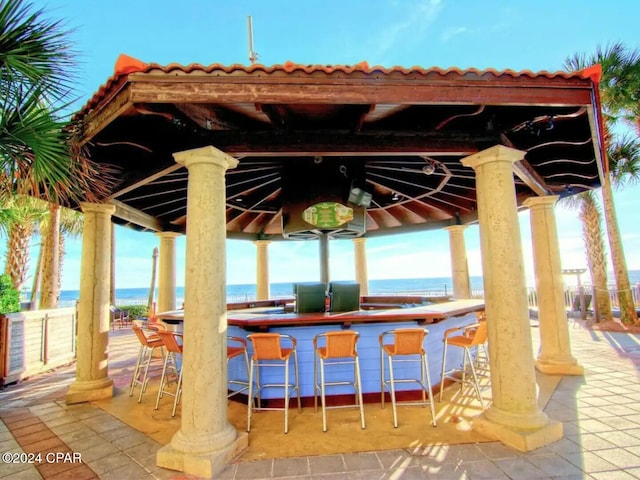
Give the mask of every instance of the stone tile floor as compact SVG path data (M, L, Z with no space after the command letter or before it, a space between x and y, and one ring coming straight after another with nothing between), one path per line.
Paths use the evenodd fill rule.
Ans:
M252 479L423 479L594 479L611 480L640 478L640 335L589 331L572 322L570 329L573 352L585 369L585 377L563 377L544 411L550 416L564 423L565 438L525 455L497 442L452 445L441 444L415 449L391 450L362 453L240 462L230 465L218 478L231 480ZM61 456L57 462L0 464L0 478L5 479L170 479L187 479L195 477L155 467L155 456L159 443L91 404L67 406L61 399L73 377L73 367L67 367L0 390L0 452L39 454L45 459L47 454ZM111 351L112 366L127 363L122 358L131 353ZM539 331L532 327L535 348ZM81 463L74 455L81 454Z

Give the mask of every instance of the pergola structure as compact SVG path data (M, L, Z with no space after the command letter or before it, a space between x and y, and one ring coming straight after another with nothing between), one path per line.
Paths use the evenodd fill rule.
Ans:
M226 319L225 238L254 240L258 246L258 271L267 269L265 247L272 240L319 238L324 246L329 238L354 238L359 272L363 267L365 238L377 235L440 228L450 231L454 287L463 297L466 272L463 232L466 224L479 222L490 348L493 405L473 422L476 429L524 451L560 439L563 426L547 417L537 406L534 369L557 374L582 374L582 369L571 355L563 301L561 268L553 207L558 198L598 187L604 171L598 89L599 67L575 73L524 72L459 69L302 65L156 65L121 56L112 75L75 117L80 143L89 157L112 178L109 194L98 204L80 203L85 215L79 319L78 371L66 400L78 402L111 395L112 386L106 372L110 222L158 233L161 239L159 309L172 309L171 291L175 284L174 237L188 232L186 245L184 394L181 430L158 454L158 465L210 477L247 444L247 434L236 432L226 419ZM535 361L531 345L523 261L517 211L530 207L540 315L541 350Z

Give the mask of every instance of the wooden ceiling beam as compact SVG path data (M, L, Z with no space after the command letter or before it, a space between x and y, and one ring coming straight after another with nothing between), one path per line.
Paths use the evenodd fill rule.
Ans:
M523 159L514 163L513 168L514 173L533 191L540 196L552 195L553 192L542 178L533 168L529 163L529 162Z
M148 184L173 172L183 167L184 166L176 163L168 167L158 171L135 182L112 193L106 200L112 200L131 191Z
M170 228L158 219L141 211L131 207L117 200L111 200L107 203L114 205L116 207L113 216L142 227L146 229L158 232L169 230L172 228Z
M80 125L78 145L82 146L101 131L114 120L132 108L133 104L130 97L130 84L128 84L116 93L106 102L101 103L95 110L86 115Z
M212 145L230 155L241 157L249 156L256 157L307 156L430 156L444 155L449 156L467 156L478 152L475 144L496 143L496 136L476 136L461 134L456 138L439 134L422 134L415 132L408 134L383 134L372 132L355 134L317 131L311 132L264 132L210 132L197 140L199 146Z

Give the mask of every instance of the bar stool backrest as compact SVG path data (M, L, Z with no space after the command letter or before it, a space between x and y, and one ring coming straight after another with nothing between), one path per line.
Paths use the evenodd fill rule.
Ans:
M336 331L334 332L327 332L324 334L326 343L324 349L321 353L324 358L333 358L356 357L356 345L359 335L357 332L351 331Z
M139 325L132 324L131 328L132 328L137 337L141 344L149 348L153 348L154 346L158 346L158 343L162 340L157 336L158 330L148 328L143 326L143 327L137 326Z
M255 360L284 360L288 358L292 350L288 348L282 348L281 343L281 335L277 333L255 333L247 336L252 343L254 351L253 358Z
M245 339L240 337L232 336L227 336L227 358L230 359L245 353L247 344Z
M181 333L171 331L163 330L159 330L157 333L163 341L166 348L170 352L182 354L183 350L182 342L183 336Z
M402 329L398 329L394 330L394 343L392 351L392 355L399 355L424 354L424 348L423 343L426 332L424 329L416 328L406 328Z
M473 338L470 344L472 346L483 344L487 341L487 321L483 321L478 323L475 327L475 331L473 335Z

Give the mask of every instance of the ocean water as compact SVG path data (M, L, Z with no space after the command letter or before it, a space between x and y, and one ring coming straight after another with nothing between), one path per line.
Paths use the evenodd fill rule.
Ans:
M448 277L433 277L428 278L374 279L369 281L369 291L371 295L408 294L434 296L452 294L452 279ZM149 287L144 288L122 288L116 290L116 305L147 304L149 293ZM227 302L236 302L254 300L256 295L256 284L233 284L227 286ZM271 283L270 288L272 298L293 297L293 282L285 282L283 283ZM60 307L74 305L79 296L79 290L62 290L60 296ZM482 276L477 276L470 277L471 288L473 292L481 293L483 289ZM629 278L632 287L640 288L640 270L629 270ZM181 306L184 296L184 287L176 287L176 304ZM575 276L570 275L565 277L567 285L575 285ZM581 281L585 285L589 284L588 275L584 274ZM610 275L610 283L613 283L613 275Z
M387 279L369 280L369 291L371 295L399 294L430 295L434 296L452 294L452 279L447 277L429 278ZM124 288L116 289L116 305L147 304L149 295L149 287L144 288ZM254 300L256 295L256 284L236 284L227 286L227 302L236 302ZM270 288L272 298L293 297L293 282L285 282L283 283L271 283ZM79 290L62 290L60 294L60 306L69 306L75 304L79 296ZM481 291L483 287L482 282L482 276L470 277L472 291ZM184 287L176 287L176 304L181 306L184 296Z

